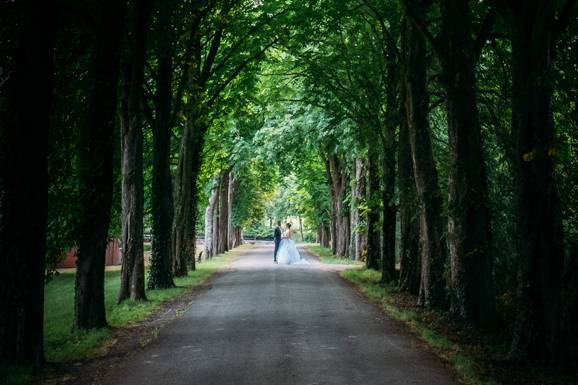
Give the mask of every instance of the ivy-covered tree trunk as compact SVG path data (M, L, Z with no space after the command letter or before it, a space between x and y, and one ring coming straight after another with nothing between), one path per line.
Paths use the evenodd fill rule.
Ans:
M399 254L400 266L399 289L416 295L419 293L421 269L419 231L419 217L418 206L416 202L416 188L414 179L411 150L407 121L405 117L406 93L403 84L400 90L400 117L398 155L398 171L400 230L400 250ZM404 26L402 38L402 52L406 52L405 30ZM402 67L401 80L406 76ZM404 19L403 26L408 22Z
M390 283L397 279L395 265L397 208L394 196L396 176L396 131L398 124L399 118L398 114L399 110L397 93L398 89L397 68L399 64L395 59L393 53L388 57L386 85L387 83L386 95L387 101L383 150L383 187L382 191L383 211L382 231L383 239L381 252L382 262L382 283ZM394 52L395 47L392 43L387 46L389 52Z
M152 231L152 248L148 284L148 289L161 289L175 286L172 275L172 247L171 243L174 214L172 185L170 165L172 126L171 128L172 106L172 95L173 67L171 39L169 33L162 33L155 42L156 56L158 61L157 78L157 90L155 98L156 114L153 128L153 159L151 201ZM160 2L158 13L159 31L168 31L170 27L170 9L167 2Z
M368 209L367 218L367 234L368 240L366 264L366 268L378 270L380 266L380 238L381 238L379 222L379 202L380 198L379 167L379 155L375 147L375 143L371 142L368 145L368 167L367 174L368 180L367 187L367 205Z
M3 27L3 33L9 31L13 46L8 45L2 48L11 51L11 62L3 62L3 80L0 85L0 270L3 274L0 283L0 361L6 365L14 363L37 366L43 363L44 270L48 205L48 143L49 121L52 100L53 62L56 5L51 1L26 1ZM35 95L32 112L30 96Z
M127 65L128 70L124 80L127 84L126 105L126 119L121 119L122 192L122 262L120 287L117 301L120 303L126 299L139 300L146 300L145 287L144 258L144 187L143 164L143 121L141 111L141 104L143 100L144 73L147 47L147 33L151 10L151 0L139 0L134 3L129 47L130 61Z
M98 15L93 52L91 60L91 86L87 118L80 135L79 178L80 207L81 206L76 280L75 285L75 311L74 328L79 329L87 329L107 326L104 303L104 263L110 220L112 202L113 180L114 126L117 103L117 91L121 40L126 2L117 0L106 0L101 2Z
M426 65L426 47L424 38L415 24L408 21L406 34L407 38L407 52L404 84L406 95L406 114L418 202L419 203L421 252L421 275L419 303L425 306L433 308L445 308L446 302L443 273L447 252L443 237L443 224L441 216L442 198L438 183L438 176L433 157L428 119L429 99L427 88ZM413 14L420 20L425 20L425 7L422 0L411 5Z
M554 158L556 154L556 143L551 104L552 98L552 87L550 81L553 68L555 44L554 26L556 2L527 1L522 5L513 7L511 30L512 42L512 66L513 82L512 98L513 134L516 158L515 173L518 227L518 239L519 265L518 270L517 317L512 348L514 355L535 360L553 360L564 351L559 338L561 281L564 258L561 210L556 180Z

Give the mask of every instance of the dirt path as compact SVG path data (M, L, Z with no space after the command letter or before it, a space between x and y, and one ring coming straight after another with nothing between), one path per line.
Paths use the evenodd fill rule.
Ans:
M158 338L111 369L95 383L104 385L251 384L418 384L429 385L456 384L449 371L434 355L423 350L420 343L349 287L334 272L328 271L317 260L306 266L281 266L272 263L270 246L257 245L234 263L232 271L221 275L212 282L212 288L198 295L186 313L162 329Z

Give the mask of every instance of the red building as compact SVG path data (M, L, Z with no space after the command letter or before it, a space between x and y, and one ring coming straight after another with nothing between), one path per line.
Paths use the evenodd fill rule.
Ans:
M105 259L105 266L120 265L122 260L120 248L120 240L116 239L112 239L109 243L107 247ZM66 252L66 258L58 264L57 268L76 268L77 252L77 248L75 247Z

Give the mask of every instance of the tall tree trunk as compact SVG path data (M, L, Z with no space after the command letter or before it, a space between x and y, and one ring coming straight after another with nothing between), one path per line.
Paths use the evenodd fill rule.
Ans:
M331 244L330 239L331 235L330 234L330 224L326 223L322 223L320 229L321 233L320 242L320 246L327 248L330 248Z
M43 347L44 267L46 247L48 184L48 142L49 120L52 98L55 4L51 1L27 1L22 4L18 12L3 28L12 28L11 37L16 44L12 53L12 61L4 69L9 75L0 86L0 169L0 271L4 272L0 285L0 360L4 364L19 363L39 366L44 362ZM35 96L34 110L31 114L30 95Z
M86 122L83 126L80 137L80 177L81 217L80 224L77 269L75 288L75 314L74 327L78 329L87 329L107 326L104 303L104 261L107 244L112 202L113 182L114 126L117 103L117 89L121 40L126 2L115 0L105 0L101 4L91 70L93 80L89 103L89 111Z
M184 128L180 146L178 169L175 182L174 218L173 225L173 264L172 266L173 274L178 277L187 275L187 261L190 257L191 252L188 242L191 223L191 200L193 161L192 157L193 137L193 124L189 119L186 123Z
M425 306L433 308L445 308L446 300L443 277L444 265L447 253L445 243L442 238L443 230L443 224L441 216L442 198L438 183L438 176L433 157L428 119L429 99L427 90L426 63L426 47L424 39L417 27L413 23L407 22L407 45L406 70L404 82L406 95L406 115L409 135L420 216L421 262L421 277L419 303ZM421 20L425 19L425 7L422 1L408 5L413 7L412 12Z
M196 265L195 261L196 243L197 201L197 181L201 166L204 137L207 127L204 121L202 111L199 107L202 103L198 88L192 82L192 87L196 90L189 101L189 109L191 114L186 124L181 143L179 162L179 169L176 182L177 190L175 196L175 216L173 227L173 273L177 276L183 276L187 274L187 264L191 264L191 269L195 271Z
M387 103L384 138L383 169L383 188L382 192L383 208L383 217L382 228L383 238L381 254L382 258L382 283L389 283L397 279L395 266L396 232L396 221L397 209L394 197L396 174L395 166L396 162L396 129L398 125L399 117L398 99L397 95L399 82L397 70L398 64L394 55L390 54L388 58L387 73L387 87L386 91ZM392 44L388 44L388 51L394 52L396 47Z
M217 246L219 254L226 252L228 249L228 220L229 214L228 210L229 206L228 200L229 184L229 173L230 172L226 171L221 174L220 192L219 207L219 216L218 227L219 235L218 246Z
M235 226L235 243L234 247L237 247L243 244L243 239L242 228L239 226Z
M144 228L143 224L144 216L143 140L143 121L141 111L141 105L143 101L144 71L147 47L147 34L152 5L150 0L139 0L134 2L134 7L129 46L130 57L129 70L125 79L127 83L126 110L127 119L121 119L121 143L122 169L122 258L121 279L118 300L118 304L129 298L133 300L146 300L144 268Z
M555 360L556 355L561 353L559 334L561 282L564 257L563 252L563 236L561 212L554 165L555 145L555 133L551 109L552 87L550 82L555 50L554 22L556 2L529 1L514 9L512 27L512 63L513 85L512 99L513 131L516 158L515 171L518 229L519 268L518 273L518 309L512 350L515 355L538 360Z
M487 185L475 91L475 68L476 54L471 30L470 11L467 0L443 0L442 5L442 40L443 50L440 55L446 96L449 148L449 181L448 185L449 199L448 237L451 272L452 300L452 312L465 321L488 326L494 319L494 302L490 283L491 279L490 219L487 198Z
M204 255L205 259L209 259L213 256L214 246L213 232L214 220L214 213L216 209L216 205L217 201L219 188L218 187L218 183L214 181L211 191L209 199L209 203L205 211L205 224L204 231L205 235L204 240Z
M153 156L151 212L152 216L152 250L148 284L148 289L160 289L173 287L174 283L172 275L172 247L171 243L174 214L172 185L170 163L172 129L171 125L172 107L172 96L173 50L171 42L171 35L167 33L171 24L169 2L159 2L158 18L159 30L164 31L156 42L156 54L158 62L157 79L157 91L155 99L156 113L156 119L153 126Z
M419 219L418 206L416 203L416 189L413 170L412 159L407 120L402 118L406 116L405 104L406 102L406 96L405 87L402 86L400 92L400 117L401 117L399 133L398 164L398 170L400 205L400 269L399 288L404 291L414 294L418 294L419 292L421 270L420 265ZM405 36L402 36L402 51L406 50ZM403 79L405 75L402 68L401 78ZM403 21L404 26L408 21Z
M202 150L198 150L200 151L194 154L195 161L193 169L193 177L191 195L191 222L188 234L188 242L190 253L190 258L188 261L191 271L196 271L196 238L197 232L198 210L198 175L199 175L201 166Z
M329 238L331 249L333 255L337 255L337 197L333 180L331 166L331 156L328 156L325 160L326 175L327 181L330 187L331 205L331 216L329 230Z
M359 208L360 204L364 203L366 190L365 185L365 176L366 178L364 161L359 158L355 160L355 182L352 188L351 230L352 236L352 252L351 254L354 260L361 260L362 256L363 240L367 238L365 232L360 230L365 226L360 226L362 221Z
M379 208L379 194L380 190L378 160L379 156L373 140L368 143L368 171L367 175L368 179L367 198L367 205L369 209L367 216L367 229L368 242L366 264L367 269L379 270L380 252L380 243Z
M346 257L348 255L349 247L349 233L350 229L349 216L344 207L343 203L345 191L347 184L347 174L340 159L335 155L331 155L329 158L329 173L331 180L333 196L333 211L332 215L335 223L333 237L334 235L333 246L335 249L335 255L342 257Z
M237 182L232 171L229 171L228 201L228 216L227 221L228 229L227 231L228 235L228 249L230 250L235 247L235 243L236 243L234 227L233 222L233 206Z
M212 226L212 235L211 252L211 256L218 254L218 246L217 248L219 237L218 225L219 217L219 212L220 206L219 202L220 198L220 185L221 181L218 177L215 187L215 196L216 196L213 213Z

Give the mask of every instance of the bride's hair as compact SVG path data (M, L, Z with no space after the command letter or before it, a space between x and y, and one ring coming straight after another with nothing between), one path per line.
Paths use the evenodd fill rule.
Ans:
M288 223L285 225L289 228L291 228L291 223Z

